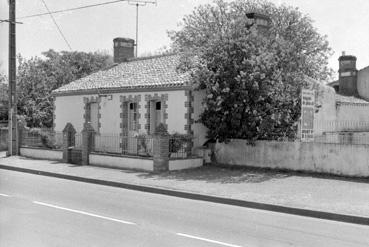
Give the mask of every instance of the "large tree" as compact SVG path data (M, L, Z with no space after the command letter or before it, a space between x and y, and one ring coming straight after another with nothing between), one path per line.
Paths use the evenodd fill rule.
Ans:
M7 103L8 97L8 91L7 78L5 74L1 72L0 73L0 121L9 119L8 118L8 107ZM0 67L1 69L2 65L0 62Z
M300 116L300 91L305 82L304 77L308 76L320 80L324 80L330 76L331 70L327 67L330 49L325 36L321 36L313 26L312 21L307 15L303 15L298 9L283 5L278 6L266 1L242 0L231 2L220 0L213 3L199 6L189 15L184 18L181 29L170 33L174 48L183 53L183 62L180 69L191 70L194 88L207 91L204 101L204 111L198 120L209 128L208 137L222 141L232 138L243 138L252 140L261 139L295 138L297 123ZM254 25L245 15L251 12L264 14L270 17L269 29L263 29Z
M51 94L53 90L70 82L112 65L112 57L104 53L66 52L68 51L58 52L50 50L42 53L43 57L34 57L30 59L25 59L20 56L18 58L19 63L17 76L18 96L18 114L24 116L29 127L52 127L53 101Z

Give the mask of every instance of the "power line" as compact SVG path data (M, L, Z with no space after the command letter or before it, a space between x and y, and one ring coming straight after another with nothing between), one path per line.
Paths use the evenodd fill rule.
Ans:
M66 43L70 50L72 50L72 48L70 44L67 40L60 28L52 14L47 6L45 1L43 0L41 0L49 14L51 18L58 30L60 34Z
M112 4L120 2L126 2L145 3L151 3L156 4L156 1L136 0L132 1L133 0L114 0L116 1L111 1L95 4L87 5L71 8L53 11L45 13L33 14L34 15L23 16L16 19L23 19L35 17L42 16L50 14L60 13L83 9L95 7L105 5Z

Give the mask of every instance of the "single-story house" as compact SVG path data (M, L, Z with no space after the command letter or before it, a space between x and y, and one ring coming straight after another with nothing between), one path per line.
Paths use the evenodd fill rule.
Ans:
M192 89L190 82L190 73L177 70L180 60L179 55L171 54L139 58L133 58L134 40L117 37L114 41L114 66L97 72L63 86L53 91L54 99L54 130L60 133L69 121L79 134L82 130L85 122L90 122L98 136L120 136L122 144L125 140L130 141L132 137L142 134L150 135L154 133L156 127L161 123L165 125L169 133L189 134L193 136L193 148L200 146L206 141L206 127L196 121L202 109L202 93Z

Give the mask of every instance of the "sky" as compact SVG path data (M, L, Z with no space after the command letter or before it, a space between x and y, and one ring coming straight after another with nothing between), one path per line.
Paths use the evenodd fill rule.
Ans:
M343 51L357 57L357 68L360 69L369 65L369 0L269 0L277 4L285 4L298 7L300 11L310 16L314 21L314 25L322 35L326 35L334 53L329 62L330 67L336 71L338 70L338 58ZM114 4L57 14L53 15L73 50L89 52L98 51L104 51L112 54L113 48L112 40L116 37L122 37L135 38L136 7L126 2L119 2ZM184 16L191 13L196 5L213 2L210 0L157 0L157 4L148 4L139 8L139 23L138 56L148 54L170 46L170 40L167 34L167 30L179 30L178 25ZM17 54L20 53L24 57L40 56L42 52L51 49L58 51L69 50L68 46L59 33L50 16L45 16L19 20L25 24L17 24ZM47 12L41 0L17 0L17 18L28 15ZM44 0L51 11L110 1L112 0ZM8 23L0 23L0 71L7 74L8 52ZM0 20L8 18L8 0L0 0Z

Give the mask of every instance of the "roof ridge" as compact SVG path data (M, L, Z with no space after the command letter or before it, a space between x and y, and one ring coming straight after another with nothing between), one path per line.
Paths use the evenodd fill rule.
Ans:
M129 60L126 62L119 63L121 64L137 61L147 60L151 59L164 57L178 55L178 53L172 52L170 53L160 54L147 56L141 57L127 59Z

